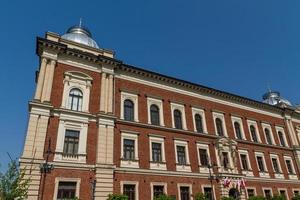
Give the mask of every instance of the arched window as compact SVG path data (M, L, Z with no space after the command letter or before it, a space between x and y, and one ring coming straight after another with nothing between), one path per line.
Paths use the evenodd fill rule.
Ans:
M256 127L255 129L254 125L250 125L250 131L252 139L254 142L258 142L258 140L256 132Z
M285 147L286 145L284 136L282 132L280 131L279 130L278 134L281 146Z
M195 114L195 123L196 129L198 133L203 133L203 129L202 118L200 114Z
M131 100L127 99L124 102L124 119L128 121L134 121L134 104Z
M272 145L272 141L269 129L265 128L265 133L267 144L268 144Z
M181 112L177 109L175 109L173 113L174 117L174 122L175 128L180 129L182 129L182 116Z
M217 133L219 136L224 136L223 125L222 120L220 118L216 118L215 121L216 125Z
M238 139L243 139L242 136L241 128L239 123L238 122L234 122L234 125L236 136Z
M82 103L83 95L81 91L82 90L80 90L76 88L74 89L72 89L69 94L68 105L69 109L77 111L81 111L82 109Z
M159 111L159 107L156 105L152 104L150 107L150 112L151 124L156 125L160 125Z

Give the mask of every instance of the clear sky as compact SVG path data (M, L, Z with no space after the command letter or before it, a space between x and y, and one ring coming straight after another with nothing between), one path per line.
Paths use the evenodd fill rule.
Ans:
M268 88L280 91L284 97L295 103L300 103L300 0L294 0L285 1L279 0L253 0L249 1L235 0L142 0L72 1L23 1L12 0L1 2L0 9L1 37L0 58L1 111L0 116L0 162L2 171L9 159L6 152L10 153L14 157L18 157L22 151L28 117L28 101L32 98L35 87L34 78L35 72L38 68L38 58L35 53L36 36L44 36L45 31L50 31L63 34L69 26L79 24L79 18L83 17L83 24L89 28L100 47L111 49L116 52L116 57L124 62L171 76L258 100Z

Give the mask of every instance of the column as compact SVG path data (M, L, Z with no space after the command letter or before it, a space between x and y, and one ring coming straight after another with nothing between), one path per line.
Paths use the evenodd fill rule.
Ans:
M111 73L109 76L109 84L108 93L107 108L108 106L107 112L109 113L113 113L113 92L114 90L113 85L114 87L113 83L114 79L113 80L113 76Z
M39 73L37 84L36 90L35 94L34 99L41 100L42 90L44 82L46 68L47 60L46 58L42 58L42 60Z
M46 84L44 84L45 93L43 92L44 96L43 94L43 100L47 102L50 102L50 99L52 87L54 75L54 71L56 62L57 61L51 60L51 62L49 66L48 65L48 70L46 70L46 78L47 76Z
M105 96L106 80L106 73L102 73L101 86L101 91L100 96L101 94L100 99L100 112L105 112L105 98L106 100Z

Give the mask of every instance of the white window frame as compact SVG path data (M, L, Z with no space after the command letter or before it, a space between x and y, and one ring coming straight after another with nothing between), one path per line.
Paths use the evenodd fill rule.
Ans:
M243 140L246 140L245 134L244 130L243 123L242 119L239 117L232 116L231 118L232 122L233 129L235 134L235 138L238 139L239 139L237 136L237 135L234 124L235 122L239 123L241 131L241 135Z
M171 105L171 109L172 123L172 127L175 128L174 114L174 110L176 110L176 109L180 111L181 113L182 122L182 126L183 130L187 130L186 118L185 111L185 106L181 104L173 103L169 104Z
M148 117L148 124L151 124L151 114L150 109L151 105L156 105L159 109L159 118L160 118L159 120L160 126L165 126L164 122L163 105L163 101L161 99L157 99L149 97L147 97L147 101Z
M263 195L265 197L266 197L265 192L265 190L270 190L271 194L271 197L275 196L273 195L273 191L271 187L262 187Z
M200 115L202 119L203 133L206 134L208 133L207 128L205 116L205 112L204 109L196 108L192 107L193 122L194 128L194 130L197 134L198 133L197 130L195 120L195 115L198 114Z
M93 80L90 76L81 72L75 71L64 72L64 82L63 80L64 85L62 101L61 107L66 109L70 109L68 104L69 94L72 89L79 89L82 93L83 94L82 99L82 106L81 111L84 112L89 112L89 106L90 92L92 84L92 80Z
M276 154L270 154L270 158L272 167L275 177L276 178L280 179L284 179L284 175L282 171L282 168L280 163L279 156ZM276 173L274 168L272 159L275 158L278 166L279 168L280 173Z
M258 127L257 122L253 120L247 120L248 128L250 136L252 142L254 142L253 138L252 138L250 126L253 125L255 127L256 133L257 138L259 143L261 143L261 139L260 134Z
M268 178L270 177L266 163L264 153L260 152L255 152L255 156L257 168L259 173L260 177ZM258 156L262 157L264 166L265 172L263 172L259 171L259 167L257 159Z
M138 149L138 139L139 133L136 133L128 131L121 131L121 167L138 168L139 168L139 164ZM134 140L135 147L134 151L135 155L135 159L133 160L124 160L124 139Z
M213 112L213 118L214 122L213 120L215 130L215 134L218 135L217 131L216 122L216 118L220 118L220 119L222 122L223 129L224 135L224 137L228 137L226 126L225 117L223 113L215 112Z
M162 136L163 137L155 136L149 136L149 140L150 156L150 169L162 170L166 170L167 169L166 166L165 149L165 145L164 142L165 138ZM162 162L160 163L153 162L152 155L152 143L159 143L161 144Z
M214 184L213 187L210 186L212 185L205 184L201 184L202 193L204 194L204 188L212 188L212 192L214 193L212 194L214 198L215 200L216 198L215 192L215 188Z
M154 198L154 194L153 196L154 190L154 186L164 186L164 194L168 195L167 194L167 183L165 182L152 182L150 183L151 189L151 200L155 199Z
M190 163L189 155L188 142L183 140L175 140L174 143L175 150L176 166L176 171L178 171L191 172L191 168ZM187 165L182 165L178 164L177 147L178 146L184 146L185 148L186 164Z
M55 180L55 185L53 199L54 200L58 199L57 198L58 190L59 182L76 182L76 192L75 197L80 198L80 189L81 179L79 178L70 178L60 177L56 177Z
M189 187L190 197L190 199L193 199L192 195L193 197L192 190L192 184L180 183L177 184L178 196L178 200L181 200L181 192L180 194L181 190L180 192L180 187Z
M284 190L286 195L286 199L289 199L289 196L287 188L277 188L278 192L278 195L282 195L280 193L281 190Z
M288 140L287 142L286 134L283 127L277 126L275 126L276 131L279 143L280 146L282 146L280 140L279 136L279 132L282 132L284 140L286 146L284 147L289 147Z
M129 185L135 185L135 194L136 200L139 200L139 182L135 181L120 181L120 185L121 193L122 195L124 191L122 190L124 189L123 186L128 184Z
M210 165L210 160L211 156L210 158L209 146L208 144L200 143L202 142L197 142L197 152L198 158L199 172L202 173L209 173L209 168L206 166L201 166L200 156L199 149L205 149L207 152L208 162Z
M284 156L284 160L285 166L286 167L289 178L290 179L297 180L298 178L297 176L295 167L293 162L293 158L290 156ZM291 174L288 172L288 168L286 162L286 160L289 160L291 162L291 166L293 171L293 174ZM300 189L298 190L300 191ZM300 194L300 192L298 193Z
M76 162L81 163L86 163L86 159L87 151L86 153L87 142L88 126L87 119L82 118L78 119L78 118L75 119L82 122L79 122L73 121L73 116L69 116L65 115L67 116L61 116L59 123L57 139L56 144L55 154L54 157L54 161ZM78 157L67 156L64 156L63 153L65 136L66 130L70 130L79 131ZM69 119L64 119L67 118Z
M254 190L254 196L257 196L256 187L246 187L245 189L246 193L246 197L249 198L248 191L248 189L250 189Z
M247 176L254 176L252 169L251 162L250 162L248 150L238 150L239 154L240 166L241 166L242 174L243 174ZM247 163L249 169L247 170L242 169L242 164L241 155L246 155Z
M126 92L121 91L121 111L120 115L121 113L120 119L124 120L124 101L127 100L127 99L132 101L134 105L134 120L135 122L139 122L138 115L139 110L138 109L138 95L136 94L134 94Z
M293 188L292 190L293 194L293 198L295 195L295 191L299 191L298 192L300 196L300 189L298 188L299 189Z
M266 129L268 129L269 130L272 142L271 146L272 145L276 145L274 138L274 137L271 125L270 124L262 123L262 127L264 135L264 137L267 145L268 144L269 145L267 141L265 130Z

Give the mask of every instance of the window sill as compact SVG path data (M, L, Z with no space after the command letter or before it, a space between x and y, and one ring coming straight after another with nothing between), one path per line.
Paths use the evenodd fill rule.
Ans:
M86 163L86 154L65 154L61 152L56 152L54 156L54 161L60 161L69 162L82 163Z
M167 170L166 163L167 162L156 162L150 161L150 169L159 170Z
M289 179L296 180L298 180L298 176L295 174L290 174L288 175Z
M182 165L184 164L178 164L177 162L176 167L176 171L191 172L191 166L188 164Z
M242 170L242 174L248 176L254 176L253 171L249 170Z
M121 167L135 168L139 168L139 161L137 160L131 160L121 159Z
M270 178L270 176L268 172L264 171L260 171L259 174L260 177L269 178Z
M275 178L280 179L284 179L284 174L280 173L274 173Z

